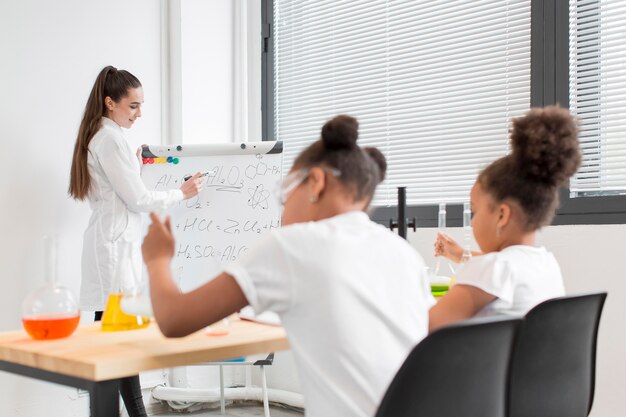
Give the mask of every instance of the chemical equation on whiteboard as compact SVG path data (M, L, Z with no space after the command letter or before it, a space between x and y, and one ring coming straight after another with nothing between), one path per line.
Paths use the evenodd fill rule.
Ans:
M244 187L244 180L241 176L239 168L235 166L225 169L224 166L216 166L208 174L203 176L201 184L203 188L211 189L215 191L222 192L240 193ZM156 190L166 190L176 188L184 182L184 175L178 176L171 174L163 174L157 181L154 188Z
M223 166L216 166L210 173L204 177L205 179L202 184L204 188L214 189L215 191L240 193L244 186L244 180L241 176L240 169L236 166L232 166L228 168Z
M245 246L241 245L227 245L223 248L211 245L203 245L179 244L176 257L181 257L187 259L200 259L213 258L220 262L226 262L235 261L249 249Z
M218 232L228 234L255 233L260 234L279 227L281 222L278 220L267 221L251 220L245 220L225 219L220 222L215 222L214 220L200 217L187 217L184 222L177 222L174 226L177 231L182 233L189 232Z
M279 178L281 174L280 166L274 165L270 166L260 161L254 164L250 164L245 168L244 172L237 166L230 166L218 165L210 168L207 175L203 176L201 184L203 188L213 190L217 192L241 193L247 182L254 181L267 176L275 176ZM154 188L156 190L164 190L178 188L184 181L184 176L188 174L178 176L171 174L164 174L157 179Z

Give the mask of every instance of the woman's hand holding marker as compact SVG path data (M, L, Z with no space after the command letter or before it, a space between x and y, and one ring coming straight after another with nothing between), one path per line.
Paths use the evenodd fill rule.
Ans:
M143 151L143 147L147 146L146 144L142 144L142 146L138 147L136 151L136 155L137 159L139 161L140 167L143 163L142 153Z
M196 195L202 190L201 182L200 178L206 174L198 172L192 176L184 182L180 189L183 193L184 199L187 199Z

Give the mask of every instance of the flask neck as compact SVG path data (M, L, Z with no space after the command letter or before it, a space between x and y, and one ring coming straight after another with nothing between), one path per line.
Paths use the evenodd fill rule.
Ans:
M53 286L53 287L57 285L57 270L58 266L57 259L57 250L58 248L57 239L51 236L44 236L43 240L44 248L44 278L47 285Z
M115 271L111 287L111 294L121 294L123 293L128 295L134 293L136 290L138 285L138 281L132 254L133 254L133 248L131 242L118 242L116 249L117 254Z

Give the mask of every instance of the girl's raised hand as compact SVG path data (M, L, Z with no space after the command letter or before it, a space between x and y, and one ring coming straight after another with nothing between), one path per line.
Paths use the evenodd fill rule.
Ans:
M434 250L435 256L442 256L454 262L459 263L462 257L463 253L463 248L453 239L448 235L442 232L438 232L437 237L434 244Z
M142 253L144 261L148 265L151 261L162 260L169 262L174 255L175 244L171 229L170 219L169 215L163 223L155 212L150 213L152 223L149 227L148 232L142 244Z
M201 177L204 175L202 172L198 172L190 178L184 182L180 189L183 193L184 199L190 198L198 194L202 189L201 183L202 183Z

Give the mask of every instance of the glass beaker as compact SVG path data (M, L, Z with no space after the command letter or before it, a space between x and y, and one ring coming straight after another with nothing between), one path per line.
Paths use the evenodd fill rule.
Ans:
M117 259L116 271L113 278L110 292L102 319L102 331L114 331L133 330L147 327L150 321L149 317L131 315L124 312L121 307L122 297L129 296L135 296L139 287L139 282L133 255L133 247L131 242L118 242L116 247Z
M147 279L140 279L139 285L133 290L124 292L123 296L121 299L121 307L122 311L130 315L140 316L143 318L149 318L154 316L150 298L150 293Z
M22 305L22 323L26 331L32 338L40 340L64 338L70 336L78 326L80 318L80 313L75 299L71 292L57 283L57 238L50 236L43 236L44 254L44 268L45 284L27 296Z

